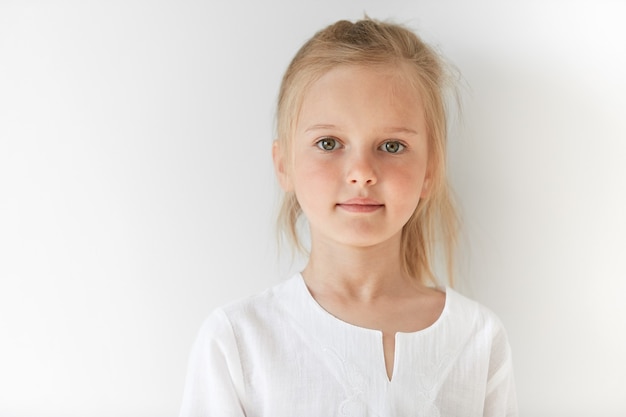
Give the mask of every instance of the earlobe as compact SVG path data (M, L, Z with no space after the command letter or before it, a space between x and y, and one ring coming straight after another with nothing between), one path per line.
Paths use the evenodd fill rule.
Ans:
M293 186L286 166L286 159L283 151L280 147L278 140L274 140L272 148L272 154L275 171L278 181L281 187L284 192L289 192L293 190Z

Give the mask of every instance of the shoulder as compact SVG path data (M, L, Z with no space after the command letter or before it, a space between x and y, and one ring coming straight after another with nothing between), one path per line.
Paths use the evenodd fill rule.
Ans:
M451 340L450 346L455 356L458 370L464 370L456 376L461 379L471 376L470 384L483 392L479 396L484 399L484 416L491 416L517 415L512 356L507 334L501 320L492 310L478 302L448 288L446 292L446 313L444 330L440 332L447 340Z
M294 276L271 287L261 292L224 305L218 309L220 311L229 318L235 318L242 315L249 315L253 313L259 314L264 311L273 311L281 306L287 300L296 296L300 289L299 275Z
M200 333L205 335L224 336L232 336L248 330L260 329L275 321L283 315L287 303L294 299L299 289L297 275L291 278L265 290L257 294L228 303L213 310L202 325Z
M451 288L446 288L446 301L445 312L449 320L455 323L460 327L464 327L473 333L494 340L506 339L506 333L501 320L492 310L480 303L463 295Z
M512 367L512 355L507 333L500 318L490 309L476 301L462 295L454 290L447 289L446 312L442 334L452 341L452 345L467 353L466 358L468 362L483 369L487 378L490 382L490 390L493 384L499 380L496 375L505 376L510 374Z

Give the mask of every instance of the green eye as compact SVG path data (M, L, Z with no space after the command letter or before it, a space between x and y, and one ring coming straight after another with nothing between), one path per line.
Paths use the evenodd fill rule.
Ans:
M384 143L381 147L383 151L390 153L397 153L403 150L404 150L405 146L399 142L397 141L389 141Z
M332 138L325 138L321 139L316 143L317 147L321 149L326 151L330 151L335 150L338 146L337 140L336 140Z

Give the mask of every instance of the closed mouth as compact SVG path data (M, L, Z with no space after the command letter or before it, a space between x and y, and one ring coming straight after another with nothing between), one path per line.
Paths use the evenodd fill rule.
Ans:
M336 206L346 211L360 213L366 213L376 211L383 208L384 204L374 200L365 198L354 198L338 204Z

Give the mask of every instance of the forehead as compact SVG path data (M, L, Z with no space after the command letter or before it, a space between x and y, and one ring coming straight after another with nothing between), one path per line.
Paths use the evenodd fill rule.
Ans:
M321 121L330 123L339 122L346 118L367 123L406 124L420 124L423 120L423 108L422 97L417 86L416 77L405 65L376 65L375 66L353 65L343 65L332 68L310 84L303 96L297 123L297 130L301 130L308 123Z

